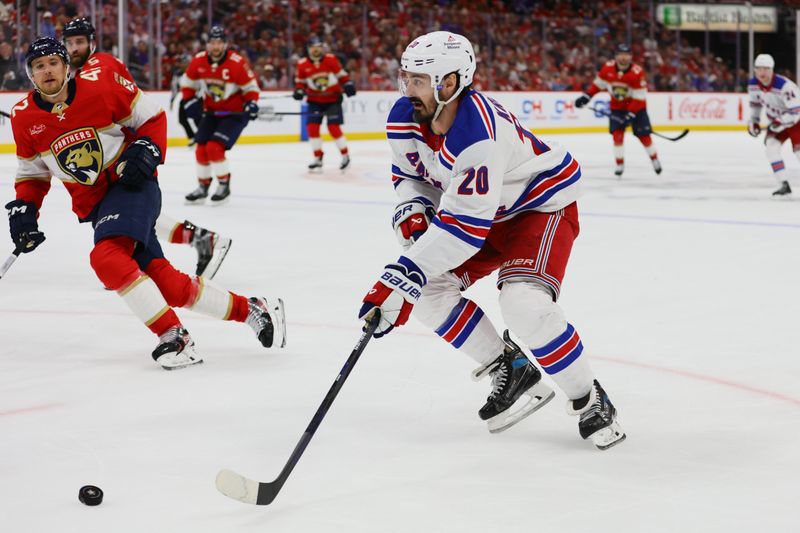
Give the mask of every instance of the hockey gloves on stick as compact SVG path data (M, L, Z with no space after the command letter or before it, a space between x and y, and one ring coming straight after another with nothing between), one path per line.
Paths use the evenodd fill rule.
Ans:
M353 81L349 81L343 84L343 90L345 94L349 97L355 96L356 92L356 88L354 83Z
M761 132L761 127L758 121L750 121L748 124L747 128L748 134L752 136L753 137L758 137Z
M426 277L416 264L402 255L397 262L386 266L378 281L364 298L359 314L359 319L368 320L373 316L375 309L379 309L381 313L381 318L373 336L379 338L388 333L396 326L400 326L406 323L414 305L419 299L422 293L422 288L427 282Z
M247 101L244 105L244 112L248 114L250 120L256 120L259 116L259 107L256 101Z
M591 98L589 95L584 93L580 97L576 99L575 103L575 107L577 108L581 108L588 104Z
M202 119L203 111L203 105L202 100L198 97L193 97L191 98L182 100L180 104L186 116L198 123Z
M392 221L392 225L399 243L406 250L421 237L428 228L430 221L435 215L435 210L431 201L426 198L420 196L399 204L396 207Z
M10 233L17 250L23 253L28 253L32 251L42 243L45 239L45 235L39 231L37 219L38 210L33 202L26 202L20 199L7 203L5 207L8 211Z
M305 95L305 91L301 88L296 88L293 93L292 95L293 99L298 100L296 101L301 101L304 99Z
M152 178L155 174L157 168L162 162L162 157L160 148L148 137L141 137L129 145L123 152L116 167L116 171L119 176L119 183L125 187L131 189L136 189L140 187L144 181Z

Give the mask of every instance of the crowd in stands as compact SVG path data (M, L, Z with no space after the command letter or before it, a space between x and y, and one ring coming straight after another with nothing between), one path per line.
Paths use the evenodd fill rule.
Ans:
M474 84L477 89L518 91L585 90L601 64L612 57L615 44L631 40L635 61L644 66L651 89L667 91L742 91L747 72L736 73L729 54L727 60L689 44L684 35L679 44L676 34L654 21L649 0L583 2L576 0L395 0L322 2L310 0L192 0L161 2L161 43L155 42L155 31L148 31L148 0L129 0L125 18L128 22L125 62L142 87L168 89L194 54L201 50L211 22L226 27L231 45L248 58L257 73L262 89L287 89L293 85L293 69L310 35L318 35L338 57L362 90L395 90L400 53L414 36L441 28L469 36L478 54L478 69ZM91 15L90 0L37 2L49 6L31 21L31 10L23 7L18 35L16 1L0 0L0 90L20 90L29 87L21 62L38 22L38 34L59 37L62 26L73 17ZM117 54L117 0L95 0L99 48Z

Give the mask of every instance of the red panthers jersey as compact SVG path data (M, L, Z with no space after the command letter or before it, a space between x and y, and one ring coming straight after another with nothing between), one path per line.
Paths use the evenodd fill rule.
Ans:
M637 112L646 108L647 83L644 70L637 64L632 63L626 71L619 70L614 60L610 60L604 64L587 93L591 96L603 90L608 91L611 97L610 104L610 109Z
M295 87L304 90L307 95L307 101L321 104L338 102L342 94L342 84L349 82L349 77L342 67L338 59L332 54L325 54L317 63L308 58L304 58L299 61L296 68Z
M108 70L115 72L132 82L134 81L133 77L123 62L119 59L111 54L103 52L95 52L90 55L86 62L76 73L76 75L84 70L91 69L92 67L101 66Z
M97 64L91 66L87 63L68 84L68 96L65 102L57 104L46 103L37 92L32 91L11 109L11 124L15 142L18 165L15 183L16 198L34 203L39 209L50 188L50 179L54 176L62 181L71 197L73 210L80 219L88 217L96 205L105 195L110 185L118 180L114 165L122 152L137 137L149 136L166 155L166 116L162 109L152 101L132 82L113 70Z
M242 112L246 101L257 101L259 97L259 88L252 70L244 57L230 50L226 50L219 62L212 62L207 52L202 52L195 55L181 78L180 83L181 92L184 99L190 98L199 92L203 97L205 111L219 111Z

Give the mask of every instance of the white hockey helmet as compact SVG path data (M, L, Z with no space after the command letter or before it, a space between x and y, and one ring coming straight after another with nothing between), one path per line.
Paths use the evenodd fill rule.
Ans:
M455 99L465 86L469 86L472 82L476 67L476 59L472 44L467 38L461 35L445 31L436 31L421 36L413 40L406 48L401 57L400 66L402 71L418 74L426 74L430 76L435 98L438 104L444 105ZM451 73L456 73L460 83L454 95L445 102L440 102L438 93L441 88L442 80Z
M755 59L754 63L754 67L760 67L774 69L775 62L772 56L768 54L759 54Z

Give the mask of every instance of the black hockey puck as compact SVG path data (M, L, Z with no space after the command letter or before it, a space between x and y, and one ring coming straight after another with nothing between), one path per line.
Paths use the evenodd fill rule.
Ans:
M79 493L79 500L84 504L88 506L97 506L103 501L103 491L98 487L91 485L87 485L80 488Z

